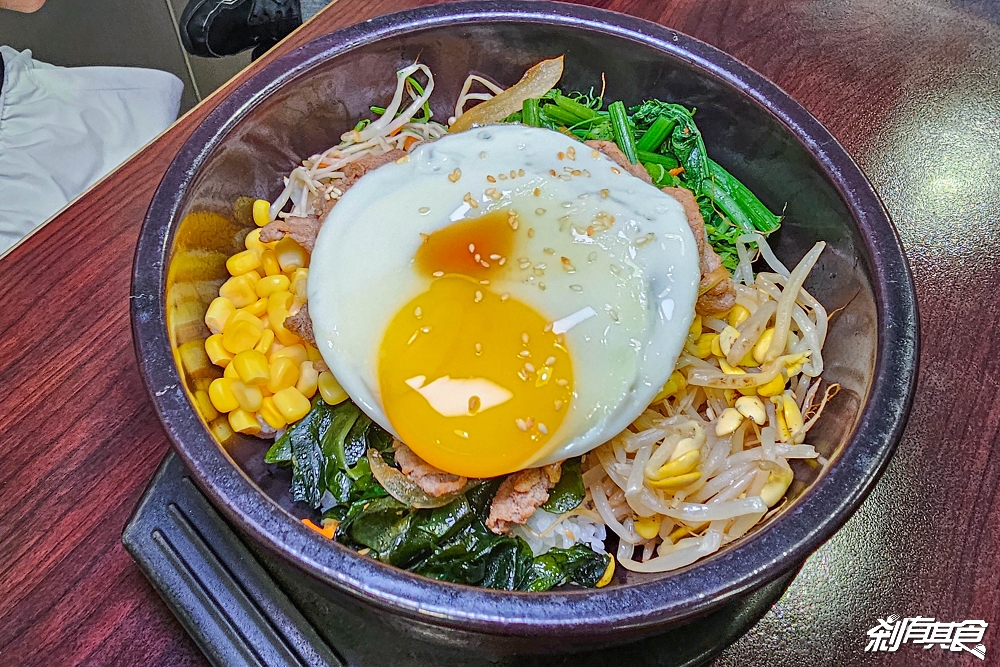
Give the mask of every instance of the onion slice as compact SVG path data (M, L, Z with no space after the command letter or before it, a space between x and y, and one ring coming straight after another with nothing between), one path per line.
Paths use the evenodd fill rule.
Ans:
M501 121L522 108L524 100L540 98L557 84L563 74L563 55L556 58L542 61L527 70L519 82L491 99L477 105L457 118L450 128L449 132L459 132L467 130L474 126L485 125Z
M470 488L471 482L458 491L437 497L428 494L421 489L401 471L387 464L382 458L378 451L373 448L368 450L367 455L369 466L375 479L383 486L390 496L409 507L420 509L437 508L445 505L461 495Z

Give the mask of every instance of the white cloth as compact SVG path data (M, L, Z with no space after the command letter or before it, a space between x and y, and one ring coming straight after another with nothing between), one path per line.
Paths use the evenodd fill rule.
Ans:
M0 97L0 255L165 129L177 117L183 83L170 73L147 69L115 67L58 67L32 60L30 50L21 52L0 45L0 56L4 61L4 73Z

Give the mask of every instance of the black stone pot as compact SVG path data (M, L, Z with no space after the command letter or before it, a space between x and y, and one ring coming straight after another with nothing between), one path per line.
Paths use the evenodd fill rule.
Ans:
M660 26L615 13L549 2L471 2L434 6L375 19L320 38L271 63L218 105L180 150L153 198L137 247L133 277L132 324L141 373L160 418L177 451L206 495L251 541L303 572L328 594L361 614L375 614L407 634L456 645L505 652L545 652L619 643L690 621L787 573L831 536L860 505L889 461L903 427L916 381L918 322L912 280L897 235L871 185L839 144L809 113L757 73L710 46ZM198 351L207 332L200 320L225 273L224 262L252 227L244 197L275 198L283 177L300 159L337 143L340 134L392 94L395 70L419 57L436 73L435 116L446 118L468 71L479 71L509 85L540 59L566 54L565 88L586 90L607 78L607 100L669 99L694 106L711 155L753 190L772 211L785 211L785 223L773 241L778 256L791 266L820 238L829 244L806 286L832 311L843 308L833 320L825 349L826 379L844 387L809 438L831 462L820 474L803 465L782 510L744 539L697 564L669 574L647 575L619 572L613 584L601 590L561 590L538 594L496 592L432 581L357 555L302 526L287 495L287 480L265 468L262 441L241 435L221 442L193 406L191 395L219 373Z

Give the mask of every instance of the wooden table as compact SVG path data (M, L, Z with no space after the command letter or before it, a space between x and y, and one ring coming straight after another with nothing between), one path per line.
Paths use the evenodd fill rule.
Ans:
M1000 426L1000 357L997 255L1000 249L1000 8L989 0L672 0L587 0L591 3L660 22L722 48L774 80L826 124L870 176L893 216L914 267L922 317L923 351L918 395L905 437L888 472L856 517L811 559L786 595L760 624L719 659L720 665L909 664L982 664L969 655L903 645L896 653L865 655L866 631L887 615L934 617L948 622L982 618L993 625L986 635L989 663L1000 649L1000 455L992 452ZM128 319L129 274L138 231L154 189L179 145L228 89L264 64L258 61L0 261L0 665L205 665L204 659L125 553L119 541L122 526L168 446L136 371ZM422 4L419 0L340 0L265 56L265 62L320 34L380 14Z

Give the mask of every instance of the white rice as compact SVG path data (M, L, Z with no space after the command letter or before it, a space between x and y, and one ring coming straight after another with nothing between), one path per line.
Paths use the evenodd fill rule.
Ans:
M519 536L527 542L535 556L543 554L553 547L567 549L578 543L586 544L595 551L602 554L606 553L604 546L606 534L605 526L581 515L558 515L539 509L522 525L516 525L513 530L514 535Z

